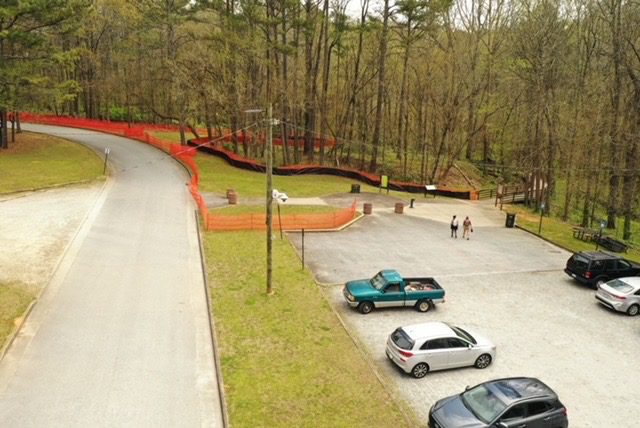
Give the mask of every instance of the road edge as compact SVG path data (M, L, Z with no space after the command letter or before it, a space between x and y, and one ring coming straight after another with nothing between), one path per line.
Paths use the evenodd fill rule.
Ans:
M48 279L21 316L21 320L12 331L8 337L0 352L0 362L2 362L26 323L35 307L42 299L45 294L57 291L56 283L61 282L57 280L60 276L65 276L69 266L63 266L65 260L74 248L77 252L77 247L80 243L79 238L86 236L85 232L95 218L105 200L107 194L113 183L111 177L107 176L98 192L94 201L90 208L80 222L76 230L56 261Z

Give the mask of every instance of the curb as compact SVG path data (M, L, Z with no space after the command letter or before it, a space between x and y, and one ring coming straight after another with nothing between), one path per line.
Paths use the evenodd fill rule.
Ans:
M399 400L394 388L389 385L385 379L379 372L375 364L366 350L363 344L349 330L344 320L337 311L333 304L328 299L323 289L333 286L339 286L342 284L328 283L322 283L317 280L314 273L305 266L304 269L309 271L315 284L318 287L323 298L340 323L343 329L349 337L382 387L385 392L397 405L405 420L409 426L420 426L417 422L417 418L409 406L403 401ZM298 257L301 261L300 255L290 239L286 239Z
M224 393L221 365L219 355L220 355L214 321L212 316L211 299L209 290L208 275L206 267L206 260L202 240L200 216L197 209L194 210L199 248L201 259L201 265L206 299L207 315L209 320L209 324L217 382L218 392L220 403L223 427L229 427L228 411L228 407Z
M526 229L516 224L515 227L516 228L532 235L554 246L573 254L576 252L548 239L532 231Z
M361 343L357 337L350 332L344 320L340 315L332 303L331 303L322 289L327 287L320 287L320 291L325 301L341 324L343 329L349 337L355 346L385 392L389 396L393 402L397 404L400 412L409 426L418 426L417 421L417 417L406 403L398 399L395 389L388 384L385 377L381 375L370 355L367 351L365 346ZM321 285L316 282L317 287Z
M13 329L7 338L5 343L0 350L0 360L1 362L8 351L27 319L33 308L37 302L39 295L38 295L30 302L27 308L23 313L21 317L21 321L15 325Z
M108 175L101 188L98 192L97 196L91 207L84 216L73 235L63 250L55 264L48 279L45 284L36 295L23 314L21 321L7 338L5 344L0 352L0 361L2 361L27 320L36 304L44 293L50 286L66 256L70 249L74 244L81 230L85 225L96 205L107 188L111 184L111 180Z
M37 188L30 188L4 193L0 193L0 198L5 198L0 200L0 202L17 199L25 196L21 194L33 193L41 191L45 191L53 189L56 189L86 184L91 184L95 182L106 181L102 179L103 176L99 176L99 177L92 179L81 180L58 184L55 184Z

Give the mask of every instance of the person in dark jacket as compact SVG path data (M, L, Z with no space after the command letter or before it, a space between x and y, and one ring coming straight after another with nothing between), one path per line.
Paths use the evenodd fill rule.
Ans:
M453 238L457 238L458 222L456 215L453 215L453 217L450 224L451 232L451 237Z

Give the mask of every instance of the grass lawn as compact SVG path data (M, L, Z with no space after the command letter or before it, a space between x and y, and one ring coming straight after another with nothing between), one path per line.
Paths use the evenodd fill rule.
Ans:
M586 242L573 237L572 225L552 217L543 217L542 221L541 234L542 237L567 249L575 252L582 251L594 251L596 247L595 242ZM517 205L510 205L504 208L504 212L513 212L517 214L516 221L518 226L533 233L537 234L540 224L540 215L532 212L527 208ZM640 252L635 249L630 249L627 253L622 253L623 257L640 263Z
M147 133L157 138L173 142L180 143L180 136L179 132L175 131L153 131ZM189 140L195 138L193 134L187 131L186 130L185 135L186 139Z
M103 163L97 154L85 146L58 138L41 134L23 132L17 135L17 142L9 144L9 149L0 151L0 193L4 193L37 189L97 179L102 176Z
M255 248L266 248L264 232L233 232L219 233L207 232L204 237L213 312L218 339L226 399L228 404L230 422L234 426L298 427L313 426L340 427L399 427L411 425L377 379L345 331L308 271L301 270L300 261L287 240L274 240L273 279L274 295L265 295L265 254Z
M13 283L0 283L0 347L1 349L15 325L15 319L23 315L25 310L34 298L34 293L27 290L27 288L19 284Z
M234 189L240 197L261 197L265 195L266 183L266 176L262 173L247 171L230 166L223 160L212 155L200 154L195 158L201 174L200 191L225 194L227 189ZM299 175L297 176L273 176L273 187L287 194L290 198L303 197L325 196L331 194L349 192L352 184L359 182L347 178L325 175ZM360 183L362 192L378 192L378 188Z

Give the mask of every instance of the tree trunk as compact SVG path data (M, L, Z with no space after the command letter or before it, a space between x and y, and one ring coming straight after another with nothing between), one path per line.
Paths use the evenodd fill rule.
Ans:
M377 169L377 162L378 152L381 141L381 131L385 92L385 73L386 55L388 39L389 0L384 0L383 19L383 26L379 44L378 71L377 100L372 141L372 152L369 167L369 172L375 172Z
M622 91L622 80L621 71L623 50L622 46L621 21L621 0L615 0L611 3L610 16L611 20L612 52L613 80L611 90L611 110L609 136L610 146L611 171L609 181L609 194L607 202L607 229L616 229L616 219L618 211L619 196L620 184L621 182L619 173L622 160L621 157L621 139L619 133L620 123L620 111Z
M7 112L5 108L0 108L0 148L4 149L8 149L7 128Z
M317 88L316 80L317 72L317 68L314 64L314 57L313 53L315 25L315 6L312 0L305 0L306 24L306 28L304 33L305 39L305 67L306 71L305 92L304 119L305 134L304 147L304 153L307 157L309 163L313 163L315 142L315 128L316 124L315 111L315 107Z

